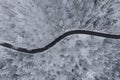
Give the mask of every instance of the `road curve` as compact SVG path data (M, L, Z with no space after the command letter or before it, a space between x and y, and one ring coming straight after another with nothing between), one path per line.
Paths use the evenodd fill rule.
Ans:
M64 38L70 35L77 34L81 34L92 35L102 37L116 39L120 39L120 35L109 34L97 32L92 31L80 30L73 30L66 32L61 35L55 39L50 43L45 46L45 47L33 49L29 50L25 48L17 47L16 47L11 44L4 42L6 43L0 43L0 47L1 46L12 49L18 51L27 53L31 54L35 54L41 52L43 52L54 46L54 45Z

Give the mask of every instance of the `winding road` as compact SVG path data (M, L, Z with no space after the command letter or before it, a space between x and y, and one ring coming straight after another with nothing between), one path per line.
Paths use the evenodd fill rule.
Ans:
M1 43L0 46L1 46L12 49L18 51L27 53L32 54L33 54L46 51L47 50L52 47L61 40L66 37L70 35L77 34L81 34L92 35L102 37L116 39L120 39L120 35L109 34L97 32L92 31L80 30L73 30L66 32L61 35L50 43L45 46L45 47L33 49L30 50L25 48L17 47L13 46L12 44L6 43Z

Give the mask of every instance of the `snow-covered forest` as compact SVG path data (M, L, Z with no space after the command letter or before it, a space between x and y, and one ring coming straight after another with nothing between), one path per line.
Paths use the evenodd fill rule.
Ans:
M0 42L7 42L17 46L26 48L31 49L36 48L43 47L52 41L60 35L67 31L74 30L85 30L101 32L111 34L120 34L120 0L0 0ZM77 35L72 35L65 38L58 43L53 47L47 51L32 55L13 50L0 46L0 80L120 80L120 40L98 37L90 35L76 34Z

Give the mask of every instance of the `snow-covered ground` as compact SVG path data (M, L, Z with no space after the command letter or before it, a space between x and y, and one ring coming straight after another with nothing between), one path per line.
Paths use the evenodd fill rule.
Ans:
M0 42L7 42L17 46L26 48L31 49L36 48L43 47L52 41L60 35L67 31L79 29L102 32L112 34L120 34L120 0L0 0ZM79 34L75 34L77 35L72 35L65 38L58 43L53 47L46 51L41 53L32 55L16 51L0 46L0 80L120 80L120 40L105 38L94 36Z

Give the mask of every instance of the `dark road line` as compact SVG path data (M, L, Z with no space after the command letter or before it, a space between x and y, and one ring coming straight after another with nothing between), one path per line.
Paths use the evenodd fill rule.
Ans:
M102 37L116 39L120 39L120 35L116 35L103 33L96 32L83 30L74 30L66 32L65 33L61 35L53 41L44 47L42 48L33 49L29 50L25 48L16 47L8 43L1 43L0 46L1 46L12 49L18 51L27 53L32 54L33 54L45 51L52 47L61 40L66 37L70 35L77 34L81 34L92 35Z

